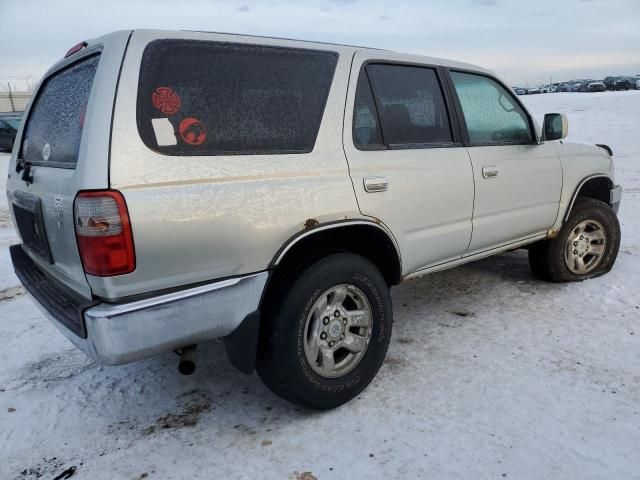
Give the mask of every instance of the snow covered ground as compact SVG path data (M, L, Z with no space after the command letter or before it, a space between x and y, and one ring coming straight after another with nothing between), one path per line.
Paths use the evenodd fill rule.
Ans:
M412 281L394 289L395 325L388 356L376 379L359 398L331 412L319 413L295 408L270 393L255 374L247 377L230 367L221 344L213 342L200 348L198 370L191 378L178 375L174 353L123 367L100 368L77 351L42 317L11 274L6 248L17 238L7 221L6 198L0 194L0 407L0 479L52 478L75 464L77 479L232 479L315 479L406 478L463 479L640 479L640 91L581 94L564 93L522 97L538 119L546 112L566 112L570 121L570 139L610 145L614 149L618 180L625 188L620 214L623 236L617 264L609 275L579 284L555 285L533 280L523 251L510 253ZM8 155L0 154L0 171L7 171Z

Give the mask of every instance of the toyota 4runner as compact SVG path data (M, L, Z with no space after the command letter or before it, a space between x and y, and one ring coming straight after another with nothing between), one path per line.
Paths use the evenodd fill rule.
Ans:
M222 337L231 363L247 374L255 370L274 392L290 401L316 408L332 408L354 397L374 378L385 357L393 326L390 287L401 281L525 246L534 275L553 282L584 280L610 271L621 243L617 212L622 190L615 184L610 147L566 143L567 117L548 113L541 129L511 90L486 69L452 61L356 47L225 34L137 30L117 32L79 44L47 72L28 107L13 147L7 186L9 203L22 243L10 247L15 272L36 303L69 340L102 365L122 364L172 350L181 354L181 371L192 372L195 345Z

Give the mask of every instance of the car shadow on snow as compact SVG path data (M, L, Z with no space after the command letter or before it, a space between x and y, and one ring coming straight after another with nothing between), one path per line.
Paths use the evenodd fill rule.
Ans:
M131 440L189 431L184 441L203 429L230 432L234 442L248 440L269 442L269 434L298 420L312 417L321 413L292 405L272 394L256 375L243 375L228 362L222 341L205 342L198 347L196 372L190 376L182 376L177 372L178 356L170 353L132 364L115 367L101 367L85 358L82 353L73 349L25 365L15 376L14 386L18 388L60 390L65 402L57 408L73 410L93 424L94 428L109 435L125 436ZM379 375L400 375L407 362L402 354L403 350L422 348L409 332L458 325L477 319L474 306L485 300L488 293L497 290L548 292L548 285L534 279L529 270L525 251L516 251L410 281L393 289L395 321L390 353ZM358 408L359 398L340 408ZM112 447L105 443L105 451Z

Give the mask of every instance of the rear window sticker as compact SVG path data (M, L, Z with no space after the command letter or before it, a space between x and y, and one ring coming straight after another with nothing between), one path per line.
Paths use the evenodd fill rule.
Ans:
M190 117L187 117L180 122L179 127L179 132L182 139L185 143L192 145L201 145L206 140L206 132L203 124L198 119Z
M169 87L158 87L152 94L152 101L154 106L161 112L168 115L175 114L180 109L181 103L180 97Z
M152 124L158 146L168 146L177 145L177 141L173 125L171 123L168 118L155 118L151 120Z
M49 143L46 143L43 148L42 153L43 160L46 162L50 157L51 152L51 148Z

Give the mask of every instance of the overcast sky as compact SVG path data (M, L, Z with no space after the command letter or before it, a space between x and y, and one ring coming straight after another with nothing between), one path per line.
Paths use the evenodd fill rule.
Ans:
M139 28L193 29L278 36L361 45L450 58L479 64L495 71L513 85L538 84L549 80L550 75L557 81L583 77L601 78L609 74L640 75L640 0L395 0L268 0L175 0L0 0L0 83L5 89L7 81L22 86L27 75L34 84L50 65L58 59L76 42L115 30Z

